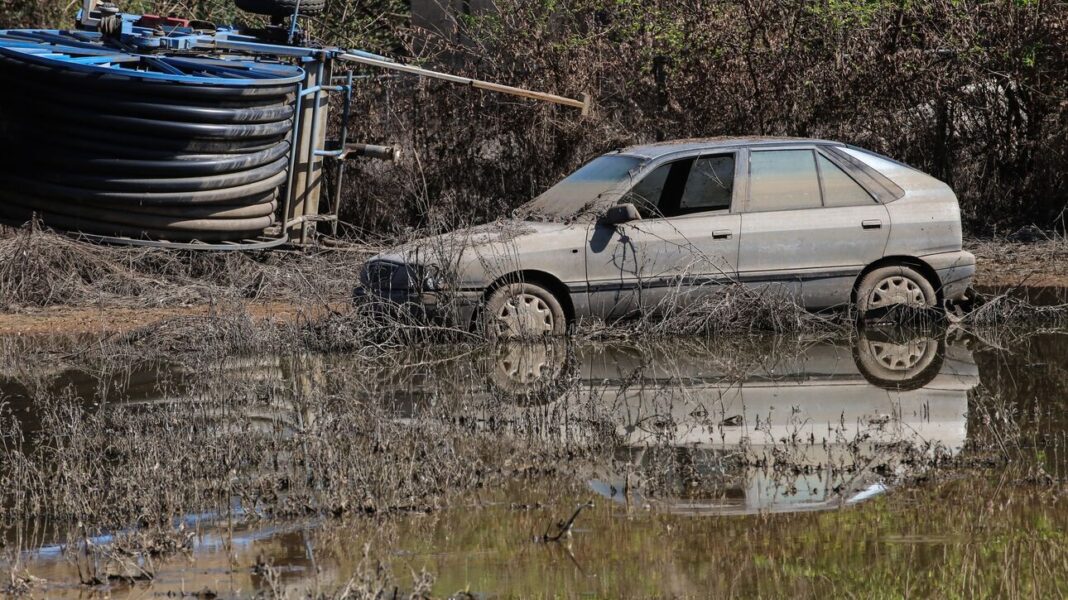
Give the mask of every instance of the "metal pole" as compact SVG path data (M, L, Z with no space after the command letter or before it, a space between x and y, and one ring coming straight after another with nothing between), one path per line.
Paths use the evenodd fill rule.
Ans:
M353 80L353 74L351 70L347 73L345 89L346 94L344 100L341 125L340 140L340 149L344 150L347 144L348 132L348 122L350 117ZM345 172L346 164L344 160L337 160L337 174L335 184L335 196L333 206L334 216L339 218L340 214L340 204L342 196L342 185ZM331 223L332 237L337 237L338 220L336 219Z
M321 56L317 62L316 77L316 87L312 97L313 104L310 131L310 139L308 149L306 171L303 194L305 194L302 216L307 216L309 196L313 185L313 175L316 159L315 151L318 138L319 117L322 107L320 106L325 63L325 59ZM308 224L305 220L301 225L301 244L307 244L307 236Z
M293 127L291 132L289 166L287 172L287 181L282 214L282 236L288 236L288 222L290 218L290 208L295 200L294 179L296 164L296 159L299 149L298 139L302 114L303 84L299 82L296 86L296 95Z
M294 10L291 20L290 29L288 35L288 44L292 45L296 34L301 0L297 0L295 3Z
M590 113L590 97L585 97L583 101L552 94L528 90L521 88L433 71L414 66L397 63L384 58L366 53L355 53L350 51L339 54L337 58L355 63L403 72L419 76L438 79L489 91L532 99L545 101L581 109L584 115Z

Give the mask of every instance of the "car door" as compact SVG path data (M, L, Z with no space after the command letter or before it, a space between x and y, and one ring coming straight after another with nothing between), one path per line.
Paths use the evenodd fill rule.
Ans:
M599 224L592 225L586 256L591 314L620 318L637 311L656 312L677 304L686 304L715 291L720 284L734 279L737 275L738 247L741 218L733 209L740 196L737 185L739 164L738 152L728 150L680 157L660 163L639 176L637 183L620 201L635 204L642 216L640 220L614 226Z
M754 147L748 152L747 199L741 217L741 235L738 268L741 281L762 291L781 288L808 308L822 308L849 302L853 283L864 267L883 256L889 234L890 222L886 207L854 179L832 158L813 147Z

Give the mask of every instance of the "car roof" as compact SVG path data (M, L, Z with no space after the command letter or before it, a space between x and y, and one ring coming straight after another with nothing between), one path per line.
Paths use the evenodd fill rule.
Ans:
M631 146L615 151L619 154L637 156L650 159L678 152L693 151L741 146L767 146L797 144L832 145L844 146L845 144L826 140L807 138L756 136L750 137L719 137L683 139Z

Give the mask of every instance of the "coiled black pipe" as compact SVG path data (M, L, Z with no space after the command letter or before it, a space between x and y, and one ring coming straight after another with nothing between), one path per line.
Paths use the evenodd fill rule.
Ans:
M184 242L237 240L255 237L275 223L281 189L286 183L296 85L271 83L236 86L149 81L116 73L93 73L30 62L0 54L0 78L9 91L0 95L0 143L5 157L0 162L0 217L21 222L36 215L48 226L92 234ZM188 59L195 66L200 59Z

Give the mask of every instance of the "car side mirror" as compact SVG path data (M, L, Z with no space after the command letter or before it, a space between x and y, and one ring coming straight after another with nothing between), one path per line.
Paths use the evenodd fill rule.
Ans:
M635 206L630 203L625 203L612 206L605 211L601 216L599 220L600 224L608 226L614 226L641 219L640 214Z

